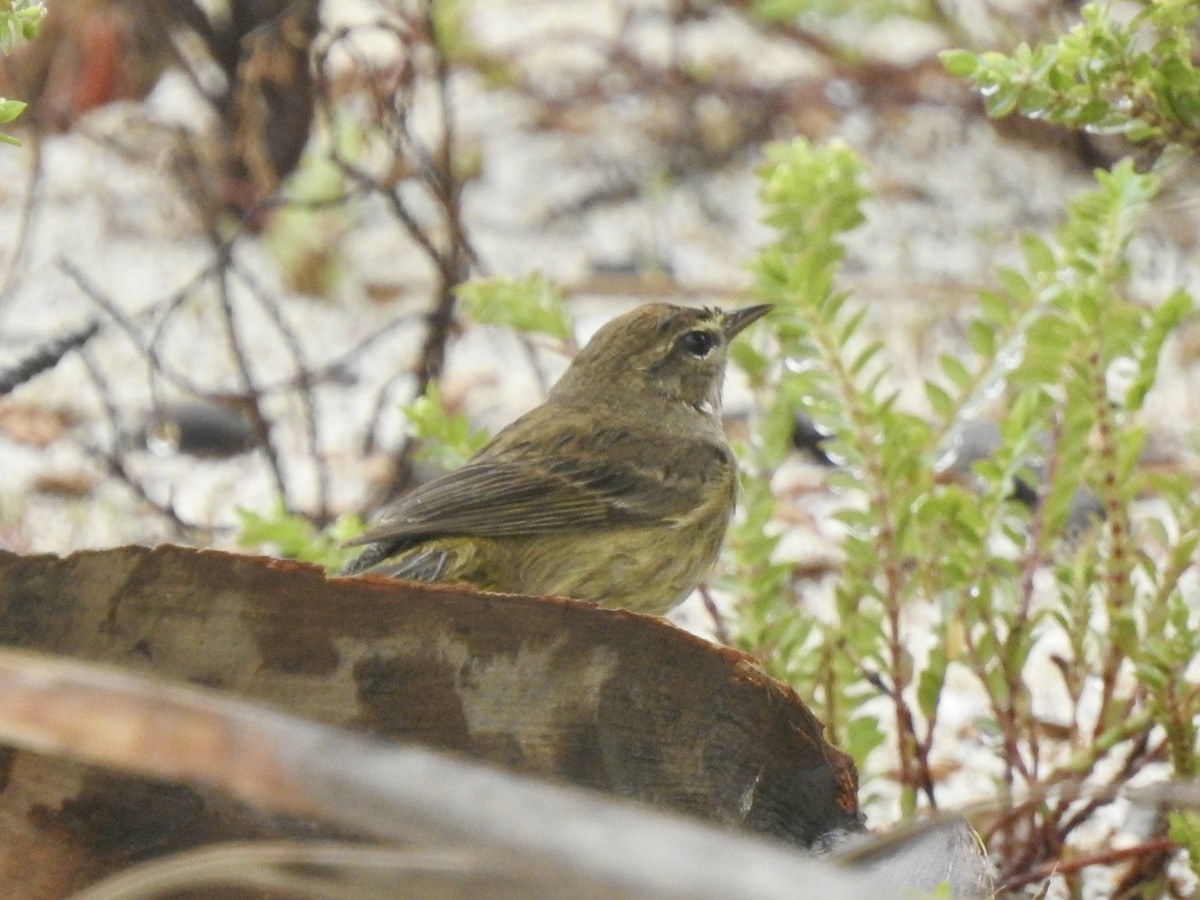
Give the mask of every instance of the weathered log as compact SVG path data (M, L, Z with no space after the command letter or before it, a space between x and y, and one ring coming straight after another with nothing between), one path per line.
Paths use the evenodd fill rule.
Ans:
M463 588L406 584L383 579L329 579L309 566L213 552L130 547L59 558L0 555L0 645L120 666L123 672L149 674L204 686L318 722L461 754L518 772L604 791L729 827L811 848L860 827L853 765L824 740L821 726L790 689L767 677L747 656L708 643L655 618L564 600L480 594ZM302 817L278 818L196 786L122 775L21 750L5 750L0 761L0 881L59 872L55 885L27 896L57 896L141 860L220 841L326 833Z

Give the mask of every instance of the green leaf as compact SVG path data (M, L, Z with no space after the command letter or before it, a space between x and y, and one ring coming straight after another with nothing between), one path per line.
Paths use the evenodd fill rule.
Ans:
M946 647L938 645L932 649L926 666L921 672L918 679L917 694L918 708L927 720L934 720L944 684L947 665Z
M995 334L992 328L978 320L972 320L967 327L967 336L968 342L974 352L982 358L989 359L995 354Z
M955 49L942 51L939 54L939 58L948 73L957 77L969 77L975 74L979 68L979 61L975 54L965 50Z
M1050 245L1035 234L1022 234L1020 240L1021 252L1025 257L1025 265L1033 272L1040 274L1049 274L1058 268L1058 261L1055 257L1054 251L1050 250Z
M967 391L973 384L973 378L968 370L958 358L949 354L941 354L939 358L939 366L948 379L961 391Z
M7 124L11 122L23 113L27 106L24 102L0 98L0 125ZM15 146L21 146L21 141L0 131L0 142Z
M563 341L569 340L572 334L571 321L566 311L563 295L539 274L533 273L520 280L498 278L478 279L463 283L456 288L456 294L470 316L481 324L504 325L526 333L541 333Z
M328 571L336 571L359 553L358 548L344 546L345 542L363 532L363 523L355 516L341 516L326 532L318 532L309 520L299 515L288 512L280 501L269 514L264 515L241 507L235 511L240 522L237 539L240 546L250 549L256 549L265 546L273 549L280 557L321 565Z
M8 124L22 114L27 107L27 103L20 101L0 98L0 124Z
M956 408L956 404L947 391L935 382L926 380L925 385L926 395L934 412L942 419L947 419L953 416Z
M847 730L846 750L856 759L865 759L872 751L883 743L885 736L877 721L871 718L862 717L851 721Z
M449 470L459 467L483 447L489 438L485 431L472 429L463 415L448 412L443 405L437 383L431 381L425 394L401 409L409 424L411 434L423 442L419 454L420 458L432 461L444 469Z

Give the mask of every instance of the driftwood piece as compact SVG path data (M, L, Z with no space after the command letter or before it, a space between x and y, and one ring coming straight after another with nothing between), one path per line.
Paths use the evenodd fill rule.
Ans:
M226 791L258 809L311 817L368 837L394 842L391 847L307 842L245 844L207 849L136 867L87 890L81 898L143 898L148 887L289 885L305 896L395 896L398 887L420 891L407 896L706 898L720 899L790 897L800 882L824 896L877 898L881 881L840 871L777 843L761 841L587 792L501 771L425 749L366 738L198 689L168 684L99 666L11 651L0 651L0 738L49 753Z
M0 555L0 645L59 654L202 685L320 722L453 751L519 771L593 788L806 847L859 827L852 763L824 741L820 725L790 690L768 678L744 655L711 645L654 618L568 601L479 594L461 588L402 584L382 579L328 579L311 567L219 553L131 547L56 558ZM0 752L0 882L48 871L71 873L45 896L57 896L134 862L220 840L312 834L310 823L273 818L189 786L121 776L23 751Z

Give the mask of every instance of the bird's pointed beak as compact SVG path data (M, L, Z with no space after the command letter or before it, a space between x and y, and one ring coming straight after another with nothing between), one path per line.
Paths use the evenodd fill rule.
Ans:
M773 304L762 304L729 311L724 313L722 317L722 329L727 341L731 340L744 329L774 308Z

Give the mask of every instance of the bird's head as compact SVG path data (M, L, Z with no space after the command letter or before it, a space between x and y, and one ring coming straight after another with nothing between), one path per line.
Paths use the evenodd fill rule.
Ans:
M719 420L723 382L730 341L745 328L773 308L766 304L728 311L712 308L694 308L652 303L633 310L605 324L583 348L553 390L550 397L575 402L595 402L617 407L644 405L652 412L677 406L688 407L713 420Z

